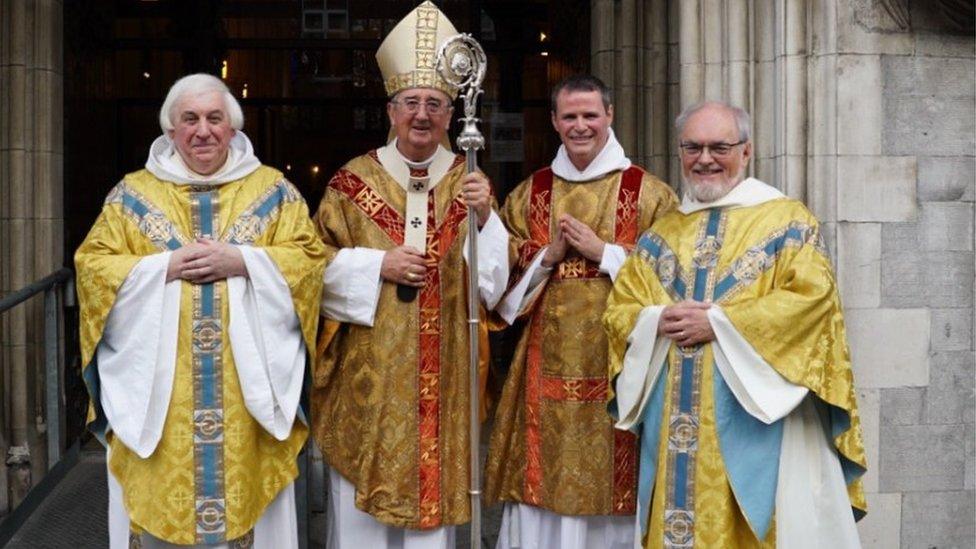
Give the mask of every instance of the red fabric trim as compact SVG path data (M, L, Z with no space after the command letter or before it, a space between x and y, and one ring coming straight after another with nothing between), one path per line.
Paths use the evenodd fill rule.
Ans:
M418 339L418 444L419 522L421 528L433 528L441 525L443 516L441 505L441 456L439 440L441 359L440 355L441 323L441 261L453 245L467 216L467 207L459 196L451 202L440 225L436 225L434 193L428 193L427 272L424 285L419 292L418 307L419 334ZM328 184L349 198L398 246L403 244L403 217L355 174L342 168ZM451 169L455 168L465 159L457 157ZM369 155L378 161L374 150Z
M522 502L537 505L541 504L542 472L541 455L540 405L542 394L542 352L541 348L542 336L541 322L542 316L539 309L533 315L529 330L529 341L527 349L526 380L525 428L526 460Z
M614 466L612 514L628 515L636 513L637 505L636 489L638 474L638 440L636 435L628 431L614 429Z
M641 183L644 172L640 167L632 166L622 174L618 192L615 222L615 242L631 249L636 242L639 235L638 224L638 206L641 189Z
M419 397L418 403L420 467L418 471L420 487L419 507L421 528L432 528L440 526L442 521L440 482L440 462L441 458L439 440L440 398L440 382L441 297L440 284L442 267L440 262L454 244L462 224L467 218L467 207L459 196L452 201L441 224L436 226L434 193L428 194L427 272L424 286L420 289L419 300L420 329L419 340Z
M385 200L355 174L343 168L338 171L329 182L328 186L345 195L388 236L395 246L402 246L404 239L404 220L400 213L387 204Z
M531 188L528 217L529 233L530 239L542 246L548 245L550 238L551 208L551 198L554 179L551 168L544 168L534 173Z

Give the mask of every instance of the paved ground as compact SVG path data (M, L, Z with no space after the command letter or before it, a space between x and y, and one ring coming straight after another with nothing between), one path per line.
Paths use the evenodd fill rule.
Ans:
M82 452L78 462L35 511L6 547L21 549L92 549L108 547L107 520L107 492L104 452ZM483 549L493 549L500 522L500 507L484 510ZM325 513L313 513L310 518L310 532L309 549L325 549L326 524ZM470 547L469 528L461 527L457 534L457 549L466 549Z
M52 491L5 547L23 549L99 548L108 546L107 521L107 492L104 453L85 453L81 454L79 461Z

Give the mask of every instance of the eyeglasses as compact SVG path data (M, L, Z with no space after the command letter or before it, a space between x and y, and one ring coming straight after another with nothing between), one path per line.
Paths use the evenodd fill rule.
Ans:
M416 99L408 99L404 100L392 100L391 103L401 105L409 114L416 114L420 109L422 104L425 107L426 111L429 115L438 115L447 111L449 106L437 100L430 100L423 102Z
M680 149L689 157L698 157L706 150L710 151L711 156L721 158L727 157L731 153L733 148L739 145L746 143L748 141L744 140L734 143L726 143L722 142L709 144L703 144L691 142L684 142L679 145Z

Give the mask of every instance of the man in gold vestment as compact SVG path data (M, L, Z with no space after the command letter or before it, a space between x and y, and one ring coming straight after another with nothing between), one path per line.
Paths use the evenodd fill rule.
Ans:
M466 175L464 159L443 146L456 93L434 70L435 53L445 39L457 33L449 21L431 2L423 2L393 29L376 53L390 99L387 109L394 138L386 145L349 161L332 177L315 218L329 254L321 312L329 321L322 337L314 374L313 411L314 433L329 466L329 548L454 548L454 525L469 521L469 431L468 344L465 239L477 237L480 297L489 308L498 301L508 276L507 232L492 208L490 185L481 173ZM467 235L468 206L478 215L479 234Z
M636 436L615 430L607 412L606 341L600 322L612 281L640 233L678 202L672 189L628 160L610 128L614 115L607 86L594 76L577 75L562 82L552 91L552 124L563 142L550 166L536 172L509 195L501 214L511 234L511 256L516 268L509 291L496 310L509 323L519 316L528 319L502 392L490 441L486 480L487 501L505 501L498 548L533 547L542 549L631 548L634 542L637 468Z
M860 478L866 467L841 306L818 220L800 203L757 179L743 177L752 153L749 116L741 109L724 103L708 102L688 107L677 119L684 197L679 209L656 221L621 268L607 305L604 321L610 341L610 380L614 385L618 427L641 433L639 512L646 547L720 547L845 548L860 547L854 520L865 513L865 501Z
M300 194L279 172L260 163L243 131L242 110L221 79L198 73L178 80L171 89L158 115L164 134L152 144L145 169L127 175L111 191L97 220L76 254L84 376L91 398L89 425L108 446L110 547L115 548L188 546L298 548L293 482L298 473L296 459L308 432L299 403L309 349L314 349L325 255Z

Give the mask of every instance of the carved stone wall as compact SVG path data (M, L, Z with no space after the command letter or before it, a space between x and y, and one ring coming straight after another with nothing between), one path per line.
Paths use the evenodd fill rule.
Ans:
M870 514L859 525L864 547L973 546L976 539L974 512L974 271L974 136L976 130L974 46L971 3L904 0L689 0L674 2L593 0L592 69L617 91L616 127L627 152L678 187L672 119L679 108L704 99L723 99L742 105L753 114L755 150L754 175L806 203L823 222L845 309L869 463L865 479Z

